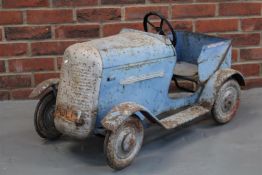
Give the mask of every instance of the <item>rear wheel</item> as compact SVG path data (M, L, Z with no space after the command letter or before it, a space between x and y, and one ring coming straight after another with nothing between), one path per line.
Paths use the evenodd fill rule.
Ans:
M135 117L131 117L123 123L116 131L107 133L106 136L104 144L104 150L107 160L109 166L114 169L119 170L124 168L131 164L141 147L143 142L144 132L143 126L139 119Z
M224 124L230 122L234 117L238 109L240 102L240 94L241 92L240 87L237 81L231 79L227 81L221 86L221 87L218 93L217 98L215 101L214 107L213 107L212 111L213 117L216 122L220 124Z
M46 139L50 140L54 140L58 139L61 135L61 133L55 128L54 119L54 115L56 99L55 95L53 93L49 93L40 99L40 100L37 105L35 112L34 119L34 123L35 129L39 136Z

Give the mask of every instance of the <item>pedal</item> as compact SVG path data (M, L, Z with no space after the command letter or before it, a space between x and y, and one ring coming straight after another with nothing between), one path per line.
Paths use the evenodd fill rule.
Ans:
M181 125L194 120L195 119L204 115L208 113L209 111L209 110L201 106L193 106L188 108L183 111L179 112L175 114L165 118L161 120L160 121L160 122L164 128L169 129L175 128Z

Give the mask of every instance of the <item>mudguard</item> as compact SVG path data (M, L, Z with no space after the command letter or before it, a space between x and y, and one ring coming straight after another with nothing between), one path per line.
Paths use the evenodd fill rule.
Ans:
M156 121L153 116L149 111L142 106L138 104L131 102L124 102L126 103L122 103L116 106L105 116L101 122L104 128L108 130L113 132L127 119L132 115L134 115L140 119L143 122L145 118L146 118L151 121Z
M48 92L53 91L53 85L57 90L58 82L59 84L59 79L57 78L53 78L55 79L49 79L44 81L37 85L35 89L33 90L29 96L29 98L33 99L42 97L43 96L48 93Z
M199 103L204 107L211 110L215 101L218 92L220 88L226 80L230 79L230 78L234 79L238 82L240 86L245 86L245 81L243 75L239 72L235 70L228 68L226 69L221 69L216 72L207 82L204 86L205 86L201 94L199 99Z

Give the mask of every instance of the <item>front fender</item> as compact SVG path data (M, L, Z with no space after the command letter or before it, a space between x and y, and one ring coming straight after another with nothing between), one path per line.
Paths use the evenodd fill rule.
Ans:
M146 116L147 119L149 116L152 120L153 118L151 113L150 115L150 112L142 106L138 104L131 102L125 102L127 103L122 103L116 106L105 116L101 122L104 128L113 132L114 131L129 117L134 114L135 114L136 118L137 116L142 122Z
M228 69L223 69L219 70L208 80L204 86L203 90L200 96L199 101L200 104L208 109L212 109L214 103L217 96L218 91L225 81L231 78L236 80L239 84L241 86L245 86L245 81L243 75L239 72L233 69L227 68Z
M49 79L42 82L36 86L29 96L29 98L33 99L41 97L47 93L53 90L52 89L51 87L54 85L56 86L56 89L59 82L59 79L57 78L53 78L55 79Z

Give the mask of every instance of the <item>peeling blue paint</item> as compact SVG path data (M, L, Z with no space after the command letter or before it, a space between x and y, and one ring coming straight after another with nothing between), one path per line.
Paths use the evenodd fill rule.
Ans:
M195 104L197 103L204 88L208 91L213 92L214 85L212 80L205 86L199 88L196 92L189 96L177 99L171 99L168 94L168 91L173 74L173 70L177 61L183 61L195 64L198 64L199 76L200 83L206 81L220 68L229 68L231 65L231 42L220 38L208 36L201 34L185 32L177 32L177 47L175 48L171 45L164 42L159 39L159 35L148 35L143 32L132 30L127 30L127 32L122 32L120 37L129 37L132 32L141 34L141 38L135 42L143 42L148 44L143 44L137 43L133 46L126 42L127 39L121 40L122 38L110 39L110 42L103 42L97 41L93 43L102 50L100 53L103 59L103 71L99 97L97 123L97 127L101 127L101 121L113 107L125 102L133 102L142 106L149 110L154 117L164 112ZM124 85L121 81L131 79L139 79L140 76L153 75L158 72L163 72L163 76L156 77L152 76L151 78L145 79ZM150 43L140 40L143 38L147 41L150 36ZM225 59L222 57L225 53ZM222 64L219 63L224 59Z

